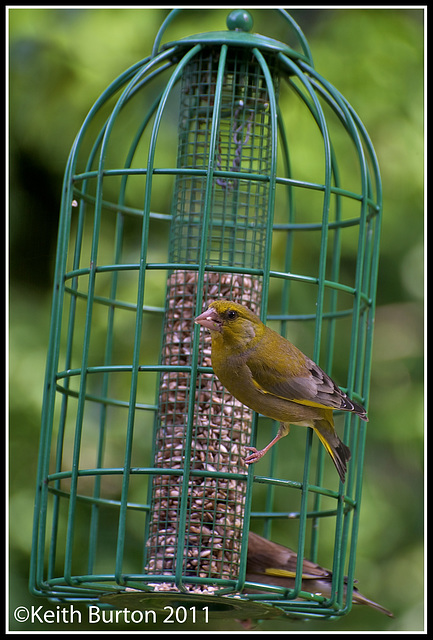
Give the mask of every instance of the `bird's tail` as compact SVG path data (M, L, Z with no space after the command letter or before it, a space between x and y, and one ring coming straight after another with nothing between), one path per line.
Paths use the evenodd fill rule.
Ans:
M359 592L357 588L354 586L352 598L355 603L367 605L381 612L390 617L394 617L393 613L381 605L369 599Z
M365 408L361 405L350 399L346 397L346 406L345 408L359 416L360 419L368 422L368 419L367 414Z
M347 468L347 463L351 457L350 449L340 440L332 424L325 419L320 421L316 421L313 428L327 451L331 457L338 472L340 479L344 484Z

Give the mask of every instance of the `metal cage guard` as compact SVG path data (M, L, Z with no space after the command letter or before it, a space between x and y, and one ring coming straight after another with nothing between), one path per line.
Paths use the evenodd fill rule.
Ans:
M75 140L66 169L61 208L43 408L30 582L32 592L58 601L79 600L125 606L125 597L137 607L162 606L171 600L204 603L218 616L222 605L237 618L279 616L343 616L351 607L366 427L353 415L344 415L344 439L353 451L345 486L327 472L322 449L317 450L309 428L304 436L301 455L291 455L289 441L270 453L268 464L245 467L243 446L256 442L265 426L256 428L259 418L227 393L211 371L209 340L192 321L213 298L225 297L247 305L286 336L297 326L314 326L310 356L330 374L338 357L348 393L366 404L368 399L381 215L381 184L375 153L363 124L343 96L314 70L307 42L287 12L275 10L297 37L301 53L275 40L248 32L252 25L246 12L231 12L227 21L230 30L197 35L161 46L162 36L180 10L172 11L158 33L151 56L131 67L110 85L92 107ZM273 525L289 521L298 559L294 589L268 586L260 594L243 591L250 521L270 537ZM301 592L303 556L317 560L322 527L333 541L331 599ZM296 164L296 129L285 114L299 107L311 123L317 152L310 178L303 177ZM163 126L172 119L173 104L178 106L177 163L164 162ZM156 213L151 202L155 190L173 188L172 213ZM131 121L131 111L137 123L122 164L115 150L118 136ZM153 259L162 228L169 237L166 259ZM349 174L338 160L341 139L350 150ZM309 247L309 262L298 247Z

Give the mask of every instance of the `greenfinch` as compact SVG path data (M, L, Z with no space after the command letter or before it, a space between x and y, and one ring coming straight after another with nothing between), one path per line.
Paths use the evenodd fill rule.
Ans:
M290 342L268 327L248 308L228 300L218 300L211 303L206 311L195 318L195 322L211 331L211 361L214 372L226 389L241 402L256 412L281 422L276 436L262 451L252 447L246 447L251 453L244 459L247 464L258 462L279 439L289 434L289 424L312 427L332 459L342 482L344 483L347 467L346 463L351 457L350 449L340 440L334 428L333 409L354 412L363 420L368 421L364 407L350 399L322 369Z
M294 589L297 564L297 554L289 548L266 539L250 531L248 541L246 575L246 581ZM328 598L332 597L332 572L304 558L302 568L302 579L301 590ZM354 603L368 606L390 617L394 617L393 613L377 603L367 598L354 587L352 598ZM251 588L246 587L247 591L251 592ZM255 593L260 589L254 589Z

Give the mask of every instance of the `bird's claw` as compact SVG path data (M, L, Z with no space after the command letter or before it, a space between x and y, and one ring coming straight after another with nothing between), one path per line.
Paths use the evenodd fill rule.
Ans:
M261 450L261 451L258 450L254 447L252 447L246 446L245 449L252 452L243 460L247 464L255 463L256 462L262 458L265 452Z

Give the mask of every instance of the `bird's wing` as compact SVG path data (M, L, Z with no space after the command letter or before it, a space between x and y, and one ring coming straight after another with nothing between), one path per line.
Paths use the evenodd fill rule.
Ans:
M295 578L297 569L297 561L298 557L296 552L290 548L268 540L250 531L248 540L247 571L255 573L278 577ZM309 560L304 557L302 568L302 575L303 579L309 579L326 578L331 574L328 570Z
M296 578L297 560L297 555L294 551L292 556L285 558L285 562L280 565L275 557L268 556L270 555L259 551L252 557L248 555L247 566L247 571L270 576L292 578ZM329 572L318 565L304 558L302 569L302 579L312 579L325 578L329 576Z
M328 408L339 408L353 410L353 404L326 373L310 359L304 356L305 360L301 369L297 374L293 375L281 356L271 367L264 362L256 359L250 359L246 363L251 372L253 383L263 393L271 394L282 398L307 405Z
M319 578L326 578L330 575L329 572L323 570L319 567L316 568L313 564L313 571L306 565L314 563L310 563L304 559L302 574L302 580L308 580L312 579L316 580ZM277 577L296 578L296 569L292 571L284 568L276 567L266 567L263 574L270 576Z

